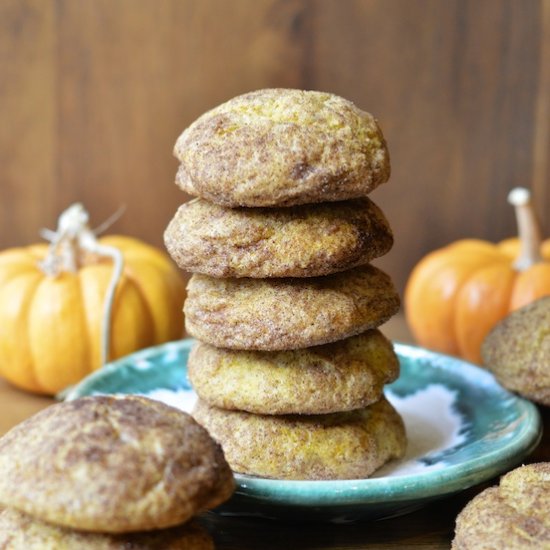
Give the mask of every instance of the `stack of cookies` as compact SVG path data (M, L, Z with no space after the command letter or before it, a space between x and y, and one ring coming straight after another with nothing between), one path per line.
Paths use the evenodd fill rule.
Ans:
M270 88L237 97L198 118L177 140L174 153L181 162L176 181L186 193L199 197L181 206L165 232L165 243L170 254L181 268L191 272L185 310L187 332L199 341L191 352L188 365L190 379L199 397L194 416L221 445L234 472L285 479L346 479L367 477L388 460L404 455L406 440L402 419L383 396L383 386L398 377L399 365L391 343L376 329L399 310L399 298L390 278L368 262L388 252L393 243L391 228L381 211L366 195L389 178L389 159L385 141L374 118L345 99L326 93Z

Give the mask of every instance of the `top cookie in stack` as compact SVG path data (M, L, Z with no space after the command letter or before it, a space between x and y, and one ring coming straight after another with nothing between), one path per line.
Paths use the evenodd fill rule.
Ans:
M187 332L199 340L189 359L189 376L201 400L194 415L219 440L234 471L272 477L318 479L368 476L386 461L404 453L405 437L402 421L383 397L383 386L398 376L398 363L391 345L376 328L398 311L399 298L389 276L368 263L389 251L393 243L392 231L382 212L366 195L390 177L389 158L385 141L375 119L343 98L320 92L270 88L239 96L199 117L177 140L174 153L181 162L176 181L183 190L199 197L181 206L165 232L167 250L181 268L192 272L185 308Z
M322 92L279 89L267 89L246 94L235 98L203 115L181 134L176 143L174 153L181 162L176 181L181 188L188 193L227 207L272 207L338 201L366 196L380 184L388 180L390 173L389 155L383 136L374 118L343 98Z

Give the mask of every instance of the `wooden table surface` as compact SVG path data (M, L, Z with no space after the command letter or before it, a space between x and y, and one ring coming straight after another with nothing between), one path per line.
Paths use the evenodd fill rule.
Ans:
M341 525L326 523L311 523L300 521L300 516L293 522L227 517L222 517L214 513L206 513L199 519L213 536L218 550L322 550L411 548L420 549L449 549L453 535L454 521L457 514L470 499L483 489L497 482L492 480L451 497L437 501L417 511L400 517L372 522L363 522ZM36 412L53 403L53 399L28 394L15 389L0 378L0 434ZM545 429L542 442L535 451L525 462L550 461L550 408L540 407ZM410 343L410 337L402 317L397 316L384 327L383 331L391 339Z

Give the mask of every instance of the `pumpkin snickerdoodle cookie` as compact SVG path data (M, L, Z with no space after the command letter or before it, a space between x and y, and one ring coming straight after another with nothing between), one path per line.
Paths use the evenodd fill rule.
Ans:
M320 276L342 271L364 264L388 252L393 244L392 232L383 213L372 201L366 198L329 204L306 205L287 208L252 209L248 208L230 209L202 200L193 200L181 206L165 231L165 244L171 256L182 269L215 277L251 277L255 278Z
M491 371L503 386L531 400L550 407L550 296L545 296L536 300L509 314L495 325L484 340L481 350L484 365Z
M192 350L188 362L188 372L191 383L200 398L211 405L227 409L236 409L261 414L319 414L351 410L367 406L380 399L384 385L396 379L399 373L399 363L391 343L377 330L371 330L362 334L330 344L297 350L273 352L251 351L239 351L216 348L207 344L197 343Z
M258 415L245 412L225 410L209 406L199 399L192 415L221 443L228 461L235 472L280 479L357 479L367 477L389 460L404 455L406 438L402 420L393 407L383 398L376 403L366 408L351 411L320 415Z
M349 337L379 326L397 312L400 303L398 294L389 276L373 266L366 265L351 270L323 277L300 279L219 279L197 274L192 276L187 286L188 293L184 308L187 332L199 340L217 347L252 350L285 350L298 349L332 342Z
M357 108L352 102L329 93L288 89L264 89L238 96L202 115L183 132L175 144L174 154L182 162L175 181L184 191L224 206L266 207L337 201L364 196L388 179L390 174L389 156L384 138L373 116Z
M109 533L122 533L167 528L183 523L199 512L216 506L229 498L234 489L233 476L220 448L192 417L162 403L138 396L95 396L52 405L12 429L0 439L0 505L18 510L42 521L73 529Z
M550 462L544 462L518 467L501 478L499 486L488 488L472 499L460 513L456 519L455 537L452 544L453 550L476 550L482 548L505 548L511 550L535 550L550 549Z
M214 550L214 543L210 535L197 523L193 521L177 527L155 531L121 534L109 534L78 531L57 526L40 521L13 509L0 510L0 550L153 550Z

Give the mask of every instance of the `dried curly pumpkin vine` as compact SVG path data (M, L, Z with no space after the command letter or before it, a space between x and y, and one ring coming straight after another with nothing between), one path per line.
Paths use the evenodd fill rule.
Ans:
M81 266L85 265L87 257L91 255L111 259L113 263L113 271L106 294L103 307L101 334L101 365L105 365L108 361L110 348L110 332L112 311L116 289L124 268L124 260L121 251L114 247L100 244L95 235L108 226L120 215L121 210L94 231L89 224L89 215L81 203L75 203L63 212L59 217L56 231L45 229L41 230L41 236L51 243L46 257L39 264L40 268L46 275L55 277L64 272L76 273Z

